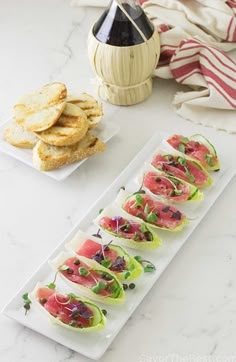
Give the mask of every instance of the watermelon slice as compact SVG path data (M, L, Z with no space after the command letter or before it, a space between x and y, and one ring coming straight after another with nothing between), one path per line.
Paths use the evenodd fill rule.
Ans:
M161 244L161 240L157 235L145 222L141 222L138 220L134 220L127 216L127 214L122 211L123 210L112 205L105 208L102 212L94 221L97 226L109 234L116 237L119 243L121 243L126 246L136 249L153 249L159 247Z
M203 200L203 193L196 187L182 180L170 175L164 173L159 170L153 171L149 170L144 173L142 182L144 188L148 190L151 194L165 201L170 201L176 203L182 203L188 201L198 201Z
M151 162L154 167L166 173L191 184L198 188L203 188L211 185L212 181L208 173L199 162L183 156L182 157L180 153L176 154L165 153L164 151L160 151L155 154Z
M101 239L93 237L89 237L80 230L75 237L71 241L66 247L69 248L77 254L77 255L86 257L95 261L107 268L115 274L118 278L122 280L126 279L128 280L133 279L139 277L142 273L142 268L140 264L133 257L129 255L127 251L120 246L110 243L106 245L101 244Z
M183 213L173 206L163 203L154 199L145 193L144 192L140 192L129 195L128 193L121 189L116 202L120 203L121 207L129 214L139 219L141 219L153 227L159 228L163 230L173 231L180 231L184 226L187 222L187 218Z
M55 290L49 288L38 283L33 291L30 295L30 297L48 316L52 322L76 332L79 331L97 331L103 328L106 322L106 319L98 306L90 301L74 294L62 294Z
M173 148L186 155L200 162L205 169L209 171L218 171L220 168L220 164L217 155L217 153L213 145L203 136L199 134L197 134L188 138L184 136L180 135L174 135L166 140Z
M114 274L106 268L100 265L96 262L88 259L81 256L79 257L71 253L61 252L54 260L50 261L50 264L56 272L58 272L64 281L78 291L84 294L89 298L100 301L104 303L110 304L123 303L125 294L122 285Z

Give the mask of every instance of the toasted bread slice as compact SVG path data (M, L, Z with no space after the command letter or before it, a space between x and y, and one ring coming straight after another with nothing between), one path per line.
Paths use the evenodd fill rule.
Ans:
M35 145L37 143L38 139L34 134L28 131L24 130L25 129L13 121L12 124L8 126L5 130L4 135L4 140L16 147L23 148L32 149Z
M80 108L75 105L67 103L65 108L61 116L57 122L56 125L44 131L35 133L41 140L48 144L56 146L69 146L79 142L86 134L88 130L88 120L86 115Z
M46 143L50 145L59 146L57 147L69 146L79 142L85 135L86 131L82 133L81 132L79 128L62 127L54 126L49 129L44 131L35 133L38 137L40 139Z
M75 105L71 103L66 103L66 106L62 114L58 120L56 124L56 126L68 127L75 128L80 128L82 131L82 128L86 127L87 128L85 133L87 132L89 124L86 114L82 109Z
M86 93L83 93L79 95L71 94L69 94L66 101L74 104L81 108L86 114L88 118L89 122L89 129L96 127L99 123L103 115L103 111L102 104L100 103L94 98L90 95Z
M42 171L47 171L59 168L59 167L76 162L91 156L98 152L102 152L105 148L105 144L100 140L93 135L88 132L86 136L82 140L76 144L72 146L58 147L49 145L40 140L36 145L33 150L33 163L36 168Z
M41 131L45 130L49 128L56 123L58 119L62 113L64 109L66 104L65 100L67 95L67 90L65 85L61 83L51 83L33 92L22 97L19 101L19 103L14 106L14 113L15 121L29 131Z

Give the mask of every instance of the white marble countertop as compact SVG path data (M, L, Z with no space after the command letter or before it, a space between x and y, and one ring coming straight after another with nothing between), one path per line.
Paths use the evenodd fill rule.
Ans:
M57 182L9 157L1 154L0 159L0 219L1 261L0 265L1 285L0 309L6 303L44 260L76 222L111 183L154 133L159 130L189 134L201 132L213 139L220 139L229 158L236 153L236 136L195 125L176 116L171 105L171 100L178 87L171 81L155 80L153 95L144 103L128 108L105 105L105 117L120 126L120 132L108 145L106 153L92 158L63 182ZM163 356L178 360L178 356L186 356L188 362L193 358L228 358L236 354L235 342L236 326L236 234L235 211L236 179L233 180L169 266L112 344L101 360L105 362L135 361L160 361ZM90 80L93 76L86 56L86 39L89 28L102 10L71 8L69 0L31 1L27 0L19 1L10 0L0 4L0 124L11 114L11 107L22 93L54 80L65 82L68 87L77 88L82 91L95 92ZM0 362L43 362L88 361L90 360L0 315ZM131 134L135 136L130 143Z

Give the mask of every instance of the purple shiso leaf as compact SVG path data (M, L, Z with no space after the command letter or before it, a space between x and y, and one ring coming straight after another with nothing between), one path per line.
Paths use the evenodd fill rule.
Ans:
M124 270L125 268L125 263L124 256L120 257L122 256L118 256L114 262L113 262L111 266L113 269L120 270Z
M114 221L118 221L122 220L122 217L120 216L114 216L114 218L113 216L111 220Z

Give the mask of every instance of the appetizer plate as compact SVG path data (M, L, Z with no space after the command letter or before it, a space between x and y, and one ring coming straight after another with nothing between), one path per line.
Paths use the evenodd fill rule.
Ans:
M99 359L107 349L116 336L121 330L129 318L146 295L154 285L162 273L194 230L199 224L213 204L235 174L235 170L230 167L230 160L225 156L222 148L220 148L220 138L219 144L215 143L216 148L218 152L222 167L220 171L213 174L214 184L212 187L205 191L205 199L197 205L197 213L194 218L190 218L189 223L181 232L176 233L172 233L161 231L158 233L162 240L162 245L155 250L147 251L143 251L126 248L131 255L141 255L144 259L152 261L156 267L156 271L152 273L145 273L139 279L135 280L136 288L132 290L129 289L126 294L126 300L124 304L108 306L97 303L100 307L107 309L107 323L103 331L91 333L83 333L71 331L56 325L51 324L48 320L34 304L26 315L23 306L22 295L26 292L31 292L38 281L46 285L54 280L54 273L50 268L48 264L49 260L57 256L59 252L65 250L65 246L75 235L80 230L87 232L91 235L98 230L92 221L97 217L100 209L112 203L115 199L119 191L120 187L125 186L126 190L132 192L137 190L136 178L142 168L144 163L149 159L162 140L168 136L159 132L154 135L140 152L96 202L88 211L86 215L81 219L47 259L30 278L26 283L6 306L3 311L5 315L57 342L92 359ZM72 290L58 277L56 283L58 288L63 292L71 292ZM109 242L112 238L107 234L102 234L105 241ZM188 208L185 211L188 216Z
M35 168L32 162L32 150L14 147L3 139L4 131L6 127L12 120L8 120L8 121L0 126L0 151L18 160L35 169ZM115 135L119 132L119 126L108 121L103 119L97 128L94 129L93 133L103 141L106 143ZM45 172L40 172L58 181L61 181L65 179L84 163L87 159L59 168L61 169Z

